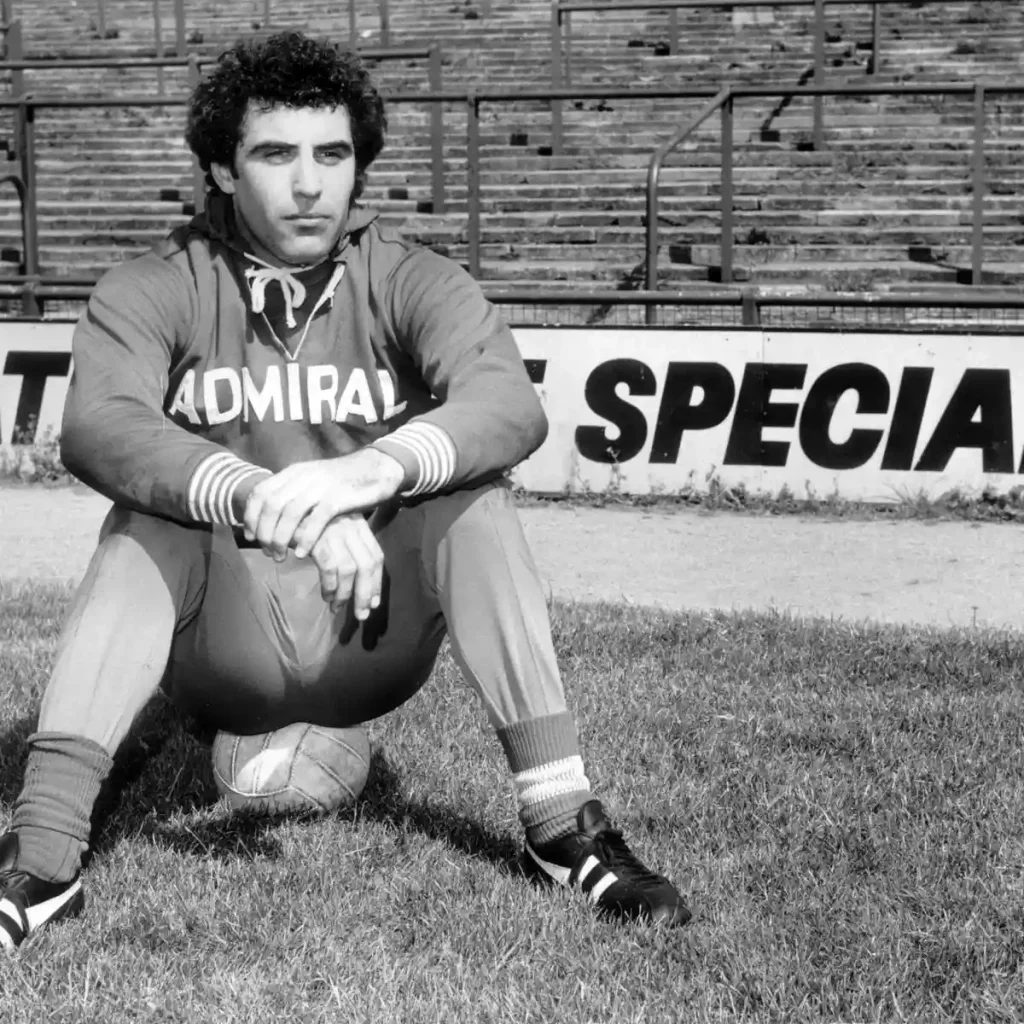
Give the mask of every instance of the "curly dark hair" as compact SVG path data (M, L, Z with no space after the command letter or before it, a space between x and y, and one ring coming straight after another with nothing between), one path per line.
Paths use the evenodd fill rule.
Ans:
M232 167L250 100L266 110L275 106L326 108L344 106L350 114L356 164L356 179L352 199L357 199L365 187L367 169L384 147L387 124L383 101L358 55L326 40L316 40L299 31L285 31L261 40L244 40L220 55L213 71L196 86L189 101L185 137L186 143L197 158L211 188L217 188L209 169L215 163Z

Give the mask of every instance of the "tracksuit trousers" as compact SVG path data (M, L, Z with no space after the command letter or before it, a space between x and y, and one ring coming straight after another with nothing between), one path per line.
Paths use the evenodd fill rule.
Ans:
M369 521L385 558L381 605L360 623L346 602L336 614L321 597L318 571L312 560L289 555L280 564L257 548L240 545L230 527L182 524L114 505L101 528L99 543L68 613L30 747L25 783L11 823L20 838L26 870L57 880L75 874L88 842L88 817L112 758L139 713L161 686L177 706L210 727L237 733L262 733L297 721L344 727L375 719L404 703L426 683L445 635L467 682L478 695L507 757L519 799L520 820L543 840L545 822L563 823L590 795L554 651L544 589L505 481L413 503L381 506Z

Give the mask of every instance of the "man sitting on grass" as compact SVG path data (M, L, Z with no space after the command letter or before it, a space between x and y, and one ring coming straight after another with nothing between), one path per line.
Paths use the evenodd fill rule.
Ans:
M356 201L385 139L383 101L356 57L296 32L227 51L191 98L186 136L211 185L206 211L150 253L113 269L98 283L73 339L74 368L61 434L61 456L70 472L114 502L62 633L9 832L0 839L0 945L13 949L38 928L83 908L81 866L96 797L133 720L159 688L212 729L259 734L298 721L343 728L387 714L426 683L445 634L466 679L480 697L509 763L525 835L525 861L542 877L581 888L601 912L680 925L691 916L675 886L642 866L591 794L555 656L544 592L511 498L506 473L541 445L548 425L511 333L468 275L452 262L384 230Z

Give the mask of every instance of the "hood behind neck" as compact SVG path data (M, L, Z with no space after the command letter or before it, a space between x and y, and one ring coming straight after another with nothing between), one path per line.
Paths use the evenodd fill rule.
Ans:
M207 193L205 212L193 216L188 229L225 244L241 255L248 257L250 248L238 225L231 197L221 192ZM336 262L341 261L353 237L370 225L378 216L378 212L364 207L352 206L349 211L344 230L330 256Z

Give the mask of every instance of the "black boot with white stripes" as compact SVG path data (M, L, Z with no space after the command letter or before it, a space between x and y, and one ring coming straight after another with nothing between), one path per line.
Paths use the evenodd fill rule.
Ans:
M80 913L84 906L84 896L81 880L77 877L68 882L49 882L17 868L18 836L14 831L0 836L0 952L13 952L33 933L44 925Z
M594 798L582 806L578 814L576 832L537 846L526 843L524 865L530 872L566 886L578 886L599 910L621 918L654 921L670 926L686 925L692 917L679 891L666 878L647 869L629 849L620 831L612 827L599 801Z

